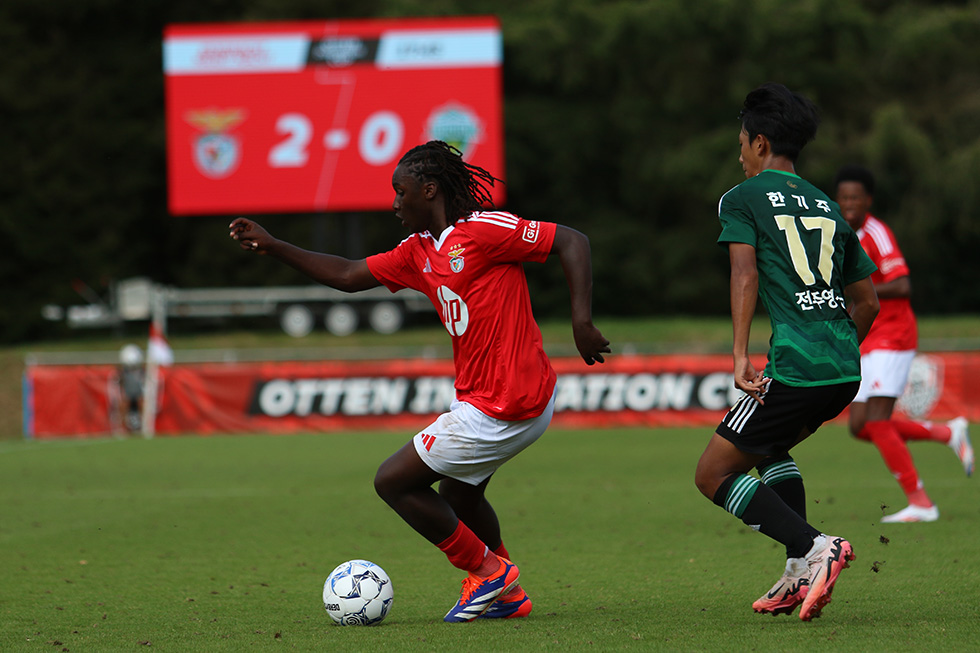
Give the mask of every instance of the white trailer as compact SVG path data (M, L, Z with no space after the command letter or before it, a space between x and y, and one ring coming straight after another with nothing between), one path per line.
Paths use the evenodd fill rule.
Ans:
M431 311L433 306L422 293L406 289L393 294L381 287L355 293L347 293L320 285L259 287L196 288L188 289L163 286L142 276L116 282L111 289L108 301L99 301L97 297L86 306L71 306L64 310L56 306L45 307L44 315L50 319L67 319L69 326L78 328L108 326L126 321L160 319L154 312L162 310L165 320L180 318L217 318L259 316L277 317L282 330L293 337L308 336L320 318L329 332L338 336L350 335L363 322L379 333L394 333L400 329L408 313Z

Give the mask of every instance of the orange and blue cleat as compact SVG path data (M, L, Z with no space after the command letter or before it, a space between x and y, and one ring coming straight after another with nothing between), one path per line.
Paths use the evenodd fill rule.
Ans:
M517 582L519 578L519 571L516 565L503 558L499 558L501 564L497 570L489 576L483 577L470 573L462 582L462 589L460 598L456 605L444 617L444 622L470 622L486 612L499 596L509 591Z
M501 618L505 619L526 617L531 613L532 607L532 603L529 597L523 589L518 587L506 595L501 595L479 618Z

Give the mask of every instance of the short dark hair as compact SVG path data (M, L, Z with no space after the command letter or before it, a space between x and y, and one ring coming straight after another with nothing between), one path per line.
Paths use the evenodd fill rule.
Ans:
M804 146L814 139L820 119L817 107L807 98L791 91L782 84L770 82L758 87L746 96L739 118L751 141L759 134L764 135L769 141L773 154L784 156L795 162Z
M872 173L865 167L855 164L848 164L841 167L838 171L835 178L834 185L835 189L843 182L858 182L863 186L867 194L873 196L875 189L875 179Z
M490 190L496 181L501 181L482 168L464 162L460 150L442 141L434 140L412 148L401 157L398 164L421 183L435 180L443 194L447 220L452 223L474 211L479 211L485 204L493 208L493 202Z

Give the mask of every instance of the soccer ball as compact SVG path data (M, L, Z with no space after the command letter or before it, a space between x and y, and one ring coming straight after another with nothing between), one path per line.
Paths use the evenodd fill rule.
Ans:
M326 579L323 590L324 607L331 618L337 625L377 625L383 621L390 609L393 599L393 590L390 578L380 566L365 560L351 560L338 565Z

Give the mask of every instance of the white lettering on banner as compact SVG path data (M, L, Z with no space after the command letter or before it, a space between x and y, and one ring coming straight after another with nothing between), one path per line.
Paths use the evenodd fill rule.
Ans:
M398 383L392 383L387 379L372 379L372 398L371 409L373 414L389 413L394 414L400 411L405 404L410 385L406 379L397 379Z
M585 377L584 387L585 391L584 404L583 409L589 411L595 411L599 409L602 396L607 384L607 376L603 374L589 375Z
M314 400L319 393L321 381L305 379L296 382L296 399L294 411L298 414L309 415L312 411Z
M367 379L351 379L344 397L343 408L341 412L348 415L361 415L370 414L369 410L371 393L371 380Z
M455 387L452 379L447 377L420 377L415 384L415 394L408 407L409 412L416 414L442 413L448 411L451 403L455 398Z
M666 373L659 375L644 373L635 375L617 374L562 375L558 377L556 396L556 412L567 410L592 412L599 411L617 411L625 409L634 411L665 410L685 410L691 407L694 398L699 396L695 392L698 381L694 375ZM715 409L716 400L705 408ZM727 373L726 377L731 385L731 375Z
M632 378L630 383L626 387L624 398L625 404L629 409L637 411L643 411L652 409L656 405L657 387L657 379L654 375L648 374L639 374Z
M329 415L339 412L340 401L344 391L344 379L328 379L321 382L322 394L320 404L320 413Z
M672 374L662 374L660 378L660 389L658 407L664 409L686 410L690 407L694 386L694 377L689 374L676 375Z
M721 410L732 406L743 393L734 386L732 374L718 372L706 376L699 385L697 396L698 402L703 408L711 410Z
M402 412L406 402L410 384L406 378L340 378L336 379L319 379L273 380L262 386L257 399L258 412L273 417L292 415L303 417L318 412L324 415L340 414L349 416L395 414Z
M578 411L582 410L581 400L582 396L579 386L581 379L578 375L564 375L559 377L556 389L555 411L568 410Z
M363 416L407 413L425 415L447 412L456 394L453 378L448 375L413 378L360 377L315 379L274 379L258 386L250 411L271 417L323 415ZM691 409L722 410L734 404L742 393L734 387L731 373L718 372L700 376L694 374L665 372L660 374L647 373L629 374L566 374L558 376L555 412L686 411Z
M279 380L267 383L263 388L259 396L259 406L261 413L275 417L280 417L290 413L295 405L295 398L292 389L292 385L289 381Z
M628 375L610 375L609 380L609 387L602 405L602 410L614 412L623 410L625 407L625 392L628 381Z

